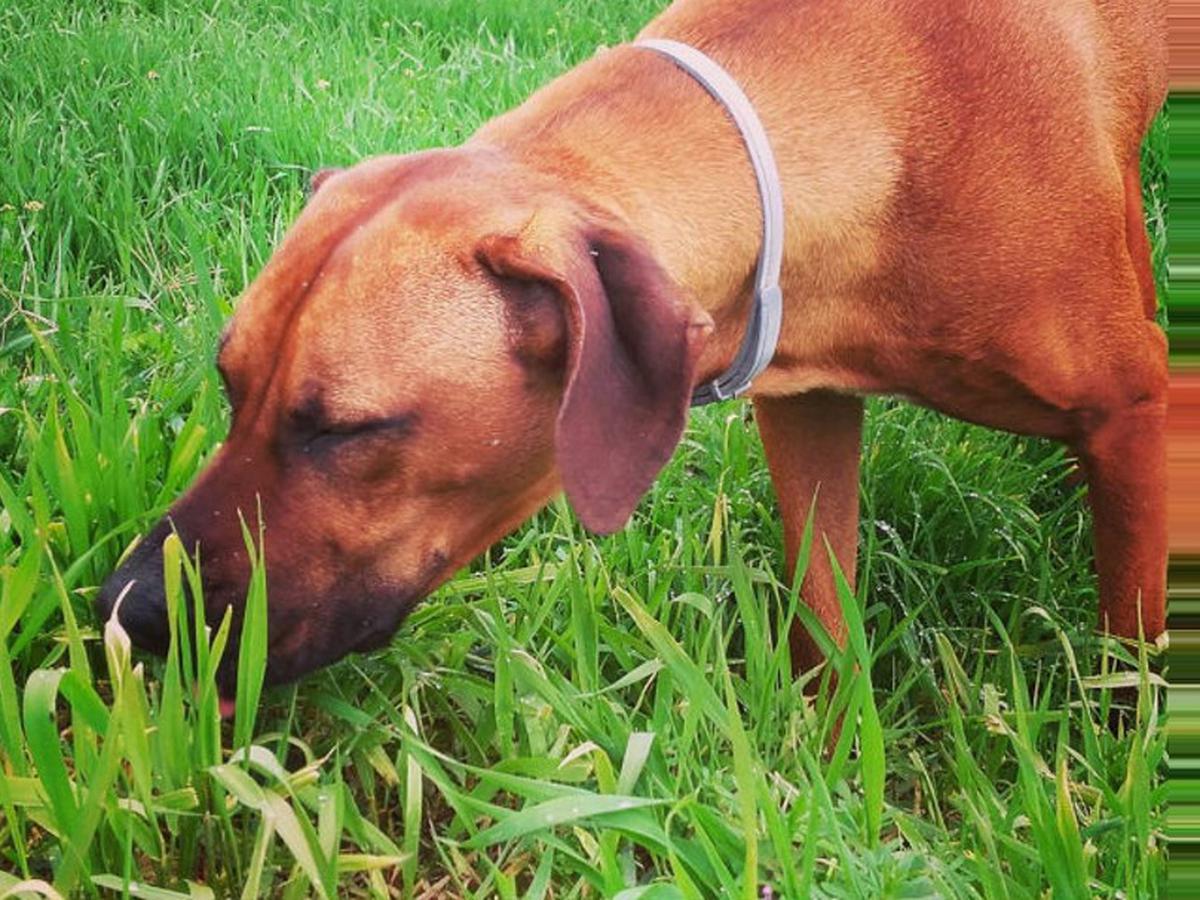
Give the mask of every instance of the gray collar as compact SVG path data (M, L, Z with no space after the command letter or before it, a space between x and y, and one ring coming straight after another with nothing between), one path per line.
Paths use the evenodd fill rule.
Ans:
M753 307L744 340L730 368L711 382L698 386L693 393L692 405L697 406L737 396L747 390L754 378L769 365L777 346L782 317L782 298L779 282L783 248L784 216L781 181L767 135L752 104L735 80L719 65L697 49L676 41L661 39L643 39L634 44L666 56L695 78L726 110L740 131L757 181L763 213L763 234L755 278Z

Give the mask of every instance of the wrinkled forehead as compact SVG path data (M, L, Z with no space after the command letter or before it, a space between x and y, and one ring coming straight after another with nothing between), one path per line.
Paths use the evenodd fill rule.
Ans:
M292 383L314 378L335 395L341 382L362 386L365 376L389 371L400 381L407 375L440 371L448 360L489 358L501 349L498 290L486 279L474 257L472 242L480 226L478 211L406 170L412 167L405 160L366 164L336 177L314 197L242 300L223 338L219 359L224 371L249 393L271 380L267 374L286 364L285 389L300 386Z
M466 389L507 353L499 292L481 273L472 256L446 245L446 234L408 225L400 211L381 215L344 242L317 275L303 309L299 311L287 340L292 359L287 378L287 393L305 390L306 382L317 380L329 401L336 403L345 396L388 403L394 396L443 383Z
M239 301L237 311L223 338L222 351L226 362L232 366L269 343L277 343L297 312L307 304L314 285L332 257L340 253L344 243L402 205L408 205L409 196L423 193L420 188L452 176L461 164L446 151L431 151L410 156L379 157L359 164L333 177L310 199L264 267Z
M324 192L313 198L285 235L263 269L239 299L234 315L221 336L218 361L223 371L237 381L248 381L253 374L266 368L262 355L279 349L299 312L308 301L319 276L340 242L388 202L387 192L382 190L379 177L374 187L352 181L341 190Z

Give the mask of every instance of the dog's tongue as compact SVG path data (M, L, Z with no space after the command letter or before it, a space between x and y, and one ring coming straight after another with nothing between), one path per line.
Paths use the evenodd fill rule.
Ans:
M222 697L219 700L219 709L221 718L225 719L232 718L235 712L235 700Z

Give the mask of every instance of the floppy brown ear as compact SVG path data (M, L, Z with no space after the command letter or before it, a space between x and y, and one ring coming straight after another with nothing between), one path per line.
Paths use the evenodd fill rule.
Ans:
M592 531L608 534L622 527L677 445L685 425L698 358L713 323L706 313L683 300L677 288L640 239L615 230L599 229L575 236L568 247L548 250L523 237L495 236L482 241L477 257L498 276L550 284L564 300L567 342L565 386L556 426L556 453L563 487L580 520Z

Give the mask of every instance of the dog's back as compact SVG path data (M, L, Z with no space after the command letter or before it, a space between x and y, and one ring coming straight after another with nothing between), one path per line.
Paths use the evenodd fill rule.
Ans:
M842 57L860 54L866 65L860 72L869 82L870 72L919 67L925 54L962 57L956 65L991 76L994 88L1003 89L1006 71L1024 67L1025 72L1008 71L1008 77L1040 74L1027 68L1030 60L1040 57L1051 64L1043 71L1045 93L1082 103L1084 83L1072 75L1084 75L1101 94L1100 100L1116 112L1114 138L1141 137L1162 102L1166 91L1166 0L828 0L679 0L646 30L651 33L669 33L697 44L744 44L755 51L741 56L782 72L795 71L784 59L829 53ZM1076 63L1075 73L1063 73L1062 65ZM809 86L797 83L794 90L804 93Z

